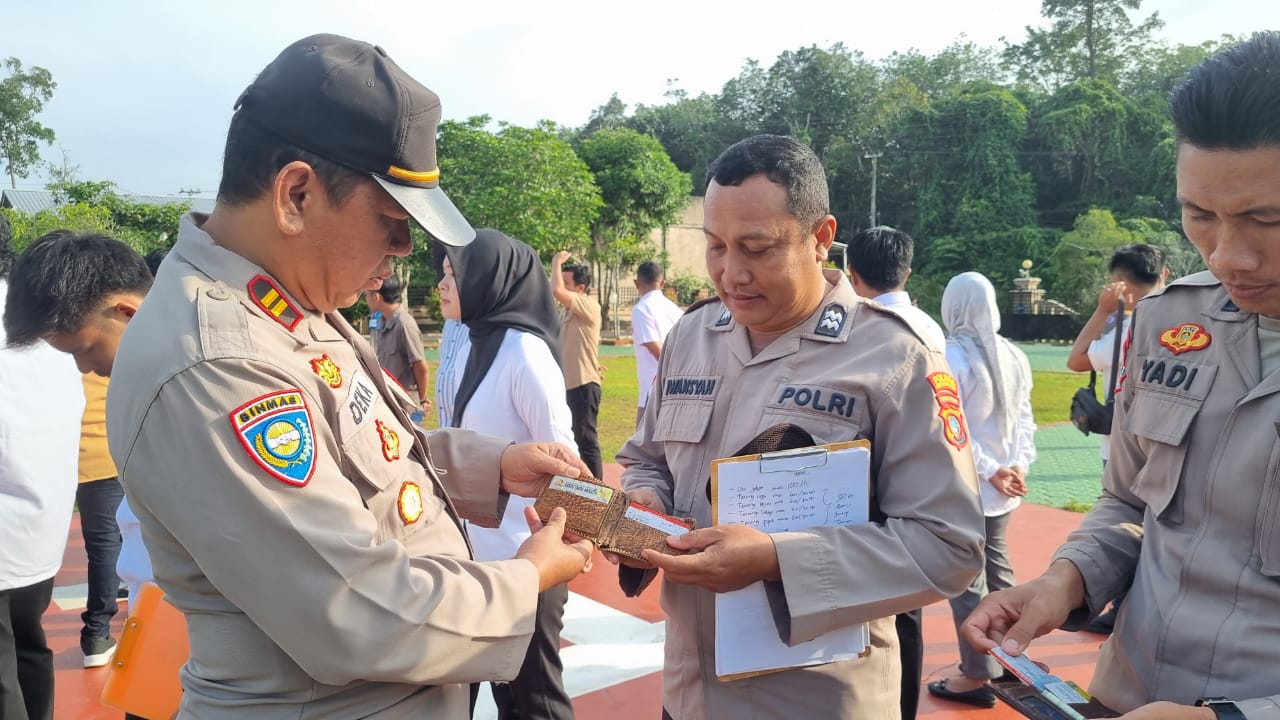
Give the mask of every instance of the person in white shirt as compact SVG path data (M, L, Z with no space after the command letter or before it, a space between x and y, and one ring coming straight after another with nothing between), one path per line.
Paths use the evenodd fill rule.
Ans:
M878 226L859 231L850 241L845 251L846 268L856 293L889 308L902 317L925 339L940 349L945 346L945 334L936 321L914 304L904 288L910 275L913 258L913 240L907 233L888 226Z
M43 342L24 343L25 347L11 345L7 309L15 293L7 281L15 257L10 248L10 232L8 223L0 214L0 312L7 319L0 331L0 718L52 719L54 699L54 665L41 620L51 601L54 579L61 565L68 536L78 482L78 450L85 399L80 375L73 360Z
M844 248L845 267L854 290L860 296L878 303L900 316L931 345L940 350L945 347L945 334L936 321L915 305L904 288L911 272L914 250L913 240L907 233L888 226L878 226L858 231ZM920 685L923 673L923 637L921 608L895 616L902 670L902 684L900 698L902 720L914 720L917 715Z
M1030 401L1032 375L1025 353L999 334L1000 318L993 287L987 278L974 271L952 277L944 291L942 302L943 320L949 334L945 354L959 388L960 400L971 437L986 525L986 567L965 592L950 601L957 630L987 592L1012 587L1015 581L1008 554L1007 528L1010 515L1027 491L1026 472L1037 455L1034 443L1035 427ZM982 707L994 707L996 700L986 681L1001 675L1001 669L992 656L979 652L960 638L960 673L928 684L931 695Z
M457 389L448 410L451 427L475 430L520 442L559 442L576 449L561 364L558 321L551 285L534 249L493 229L477 229L475 240L463 247L439 247L444 254L439 290L442 315L465 324L467 334L452 362ZM572 702L563 686L559 647L568 585L561 584L539 594L534 634L519 674L511 683L494 685L493 694L501 720L573 719ZM510 497L499 529L484 528L468 522L467 530L477 560L510 559L530 532L523 512L533 499Z
M1117 249L1109 263L1110 282L1100 290L1096 308L1076 338L1067 360L1067 367L1076 372L1097 372L1104 386L1110 382L1115 343L1121 341L1120 367L1125 363L1124 340L1128 337L1130 319L1136 302L1147 295L1164 287L1169 274L1163 250L1147 244L1134 244ZM1109 635L1114 626L1118 611L1127 591L1118 595L1102 614L1082 626L1082 630ZM1110 435L1099 435L1099 449L1104 471L1110 451ZM1125 314L1122 322L1115 315L1120 300L1124 300ZM1120 377L1117 370L1117 391Z
M658 363L666 336L684 312L662 292L665 285L664 271L661 265L653 261L646 261L638 266L634 283L641 297L633 307L631 315L632 334L635 351L639 393L636 425L639 426L658 368Z

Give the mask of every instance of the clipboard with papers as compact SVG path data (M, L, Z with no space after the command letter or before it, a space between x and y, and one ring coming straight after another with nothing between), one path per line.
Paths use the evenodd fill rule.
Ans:
M871 448L867 440L858 440L714 460L711 469L711 500L713 524L745 524L767 533L783 532L819 526L849 525L869 521ZM789 647L779 636L763 581L736 591L715 595L716 675L723 682L781 670L851 660L865 654L871 643L867 623L837 629L809 641Z

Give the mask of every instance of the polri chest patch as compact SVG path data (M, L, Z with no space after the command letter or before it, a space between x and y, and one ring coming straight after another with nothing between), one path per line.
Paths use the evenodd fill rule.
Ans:
M303 487L311 480L315 465L314 436L311 418L301 390L287 389L258 397L232 411L229 416L233 429L242 445L255 463L273 477L292 486Z
M820 385L798 384L784 384L777 389L770 403L771 408L793 412L809 413L845 419L853 418L857 403L854 395L836 388Z

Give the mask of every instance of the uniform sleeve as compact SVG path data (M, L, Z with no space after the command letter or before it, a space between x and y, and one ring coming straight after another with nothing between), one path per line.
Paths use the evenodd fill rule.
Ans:
M935 396L927 378L931 373L948 371L942 353L926 351L922 348L887 380L880 397L868 398L873 426L872 440L874 489L884 521L845 526L826 526L772 535L778 554L787 619L778 629L789 644L807 641L831 630L918 608L962 592L976 575L983 562L984 520L980 509L970 443L956 447L946 439Z
M1070 560L1081 572L1086 588L1085 606L1071 615L1063 627L1074 630L1102 610L1107 603L1130 585L1136 568L1143 538L1142 526L1146 504L1128 489L1147 459L1134 435L1125 431L1127 417L1131 409L1134 391L1131 383L1116 396L1115 413L1109 458L1103 476L1103 491L1094 507L1084 518L1077 530L1069 535L1066 542L1055 554L1054 559ZM1137 313L1131 318L1137 323Z
M473 431L448 428L426 434L434 464L443 470L441 481L461 516L485 527L496 527L505 511L507 495L501 491L501 454L512 444L510 440L484 435Z
M298 486L273 478L253 461L228 417L233 408L271 392L299 387L293 378L272 366L237 359L197 364L167 382L148 409L126 463L130 500L142 521L149 548L158 538L189 555L204 577L180 578L200 589L205 583L241 611L316 681L337 686L358 680L434 684L514 677L520 668L533 627L538 583L537 569L524 559L486 564L444 555L410 556L400 541L379 541L379 520L362 503L360 479L345 477L335 435L316 411L315 399L307 396L313 430L314 470L305 485Z
M1247 720L1280 720L1280 694L1262 698L1237 701L1234 703Z
M410 358L410 363L425 360L422 336L416 320L406 311L401 319L400 325L402 336L402 343Z
M668 348L679 344L674 335L680 331L678 326L672 330L673 343L664 343L655 379L655 383L644 408L639 426L633 435L616 454L615 459L623 468L621 483L625 491L642 488L655 490L665 506L659 510L670 513L674 504L674 477L666 461L664 442L652 439L661 407L661 393L655 389L663 386L667 367Z

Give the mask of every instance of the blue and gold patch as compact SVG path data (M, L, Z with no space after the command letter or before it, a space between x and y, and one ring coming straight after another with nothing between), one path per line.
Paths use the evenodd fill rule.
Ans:
M314 436L311 419L302 392L297 389L289 389L268 394L252 400L233 411L229 415L234 431L251 458L271 476L292 486L303 487L311 480L315 465Z
M302 316L300 311L291 303L287 297L271 278L260 274L251 279L247 287L250 297L256 305L288 330L292 331L300 321Z

